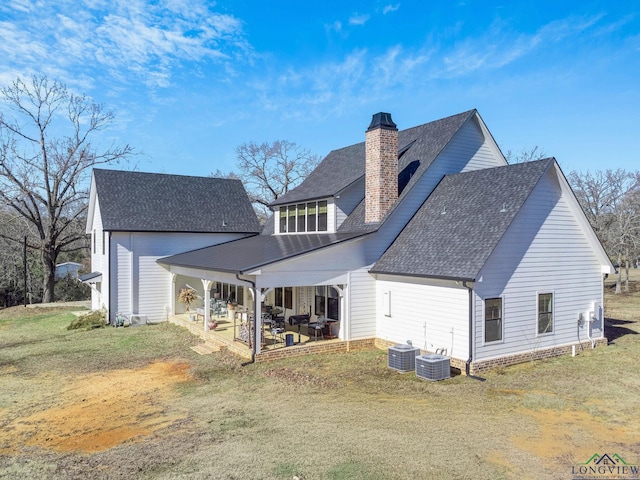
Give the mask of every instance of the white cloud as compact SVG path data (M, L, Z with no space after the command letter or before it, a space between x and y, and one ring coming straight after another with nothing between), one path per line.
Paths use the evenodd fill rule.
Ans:
M349 24L352 25L365 25L368 20L370 19L370 15L368 14L353 14L349 19Z
M278 77L278 82L271 82L267 79L260 85L262 108L266 110L276 110L286 117L303 118L310 116L317 118L344 113L372 102L380 102L404 87L411 88L418 83L431 55L423 50L409 52L399 45L395 45L378 54L366 49L354 49L340 60L314 64L302 69L289 69Z
M384 16L385 15L396 11L400 8L400 4L397 4L393 5L389 4L384 7L382 12Z
M467 75L473 72L481 70L495 70L506 66L540 48L560 43L570 36L580 35L586 30L594 26L603 17L597 16L580 18L574 17L551 22L541 27L532 34L515 34L507 30L501 25L493 25L484 36L464 39L456 44L449 50L441 52L441 65L432 71L430 77L435 78L453 78Z
M55 2L40 2L37 9L29 0L13 0L1 8L6 19L0 23L0 51L4 60L0 60L0 66L4 69L31 70L58 69L68 74L60 80L72 82L79 75L103 76L107 73L118 79L124 79L123 72L133 72L148 85L160 87L170 85L174 69L186 61L218 61L232 58L238 61L251 61L253 55L251 47L244 37L242 22L233 16L214 12L206 1L178 0L86 0L79 2L72 0L62 0ZM31 11L30 15L24 15L23 11Z

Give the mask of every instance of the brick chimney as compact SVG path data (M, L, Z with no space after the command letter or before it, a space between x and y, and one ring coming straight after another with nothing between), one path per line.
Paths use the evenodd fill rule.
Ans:
M389 209L397 199L398 195L398 128L391 118L391 114L381 112L373 115L372 121L366 132L365 140L366 148L365 202L365 223L377 223L381 221Z

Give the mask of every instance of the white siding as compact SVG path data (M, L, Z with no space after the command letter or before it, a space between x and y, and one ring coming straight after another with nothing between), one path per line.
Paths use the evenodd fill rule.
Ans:
M125 233L113 233L111 243L113 255L111 261L110 290L111 299L110 304L110 315L112 318L118 313L130 313L133 311L132 298L132 273L133 275L131 248L131 234Z
M103 238L108 243L108 233L104 234L102 223L99 203L96 198L94 209L93 218L91 228L91 272L102 272L102 282L92 286L91 308L97 310L108 305L109 297L108 283L109 273L109 258L108 245L103 244ZM104 247L105 255L102 254ZM94 241L95 243L95 254L94 251Z
M349 304L350 313L348 338L352 340L368 338L374 338L376 335L376 287L374 278L368 272L371 266L351 271L349 290Z
M578 327L578 318L580 314L592 309L593 302L601 305L603 292L602 266L576 218L576 213L563 195L554 169L547 173L530 197L481 273L481 282L476 283L475 290L478 296L475 302L476 320L476 360L530 351L542 348L571 344L587 340L586 327ZM484 315L484 298L503 297L503 341L483 344ZM537 335L537 293L553 293L554 328L552 334ZM603 318L593 323L593 338L603 337Z
M165 256L233 240L242 236L238 234L156 233L133 232L135 233L115 232L112 235L112 250L115 254L113 274L111 279L113 283L112 290L114 296L111 306L111 315L120 312L147 315L149 321L161 321L166 319L171 303L171 273L155 262ZM193 287L202 288L200 281Z
M336 229L339 228L345 219L362 200L365 194L365 182L363 177L339 193L335 200L336 210Z
M494 150L496 147L493 141L486 140L481 128L475 116L473 119L462 128L456 137L456 141L451 143L451 149L459 152L460 156L469 155L467 164L459 171L464 172L507 165L504 158Z
M261 285L280 286L345 284L347 280L347 272L362 267L367 264L364 260L364 239L360 238L345 242L287 260L266 266L260 270L259 281Z
M403 278L395 278L386 276L384 280L377 280L376 285L376 295L378 327L376 337L399 343L406 343L409 339L413 345L427 351L434 352L438 349L444 349L444 354L464 361L468 360L469 308L469 292L466 288L456 285L452 282L440 282L434 280ZM385 294L389 295L390 307L390 316L387 316L383 308L383 299Z

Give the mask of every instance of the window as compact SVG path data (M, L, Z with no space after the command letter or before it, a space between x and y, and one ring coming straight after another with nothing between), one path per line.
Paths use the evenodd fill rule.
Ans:
M318 202L318 231L327 231L327 201Z
M288 309L293 309L293 287L285 287L284 290L284 307Z
M104 230L102 233L102 254L105 255L106 251L106 233Z
M544 334L553 332L553 294L548 293L538 295L538 334Z
M332 287L328 287L327 308L327 317L329 318L339 320L339 296L337 290Z
M316 201L311 203L307 203L307 210L308 214L307 223L307 231L311 232L315 232L317 223L316 220L317 208Z
M212 290L214 293L213 297L215 298L217 294L219 294L219 298L224 301L231 302L235 302L241 305L244 305L244 287L233 284L226 283L222 282L218 282L213 286Z
M305 204L298 204L297 207L297 230L298 232L302 232L306 231L306 208Z
M312 232L323 232L328 230L328 201L319 201L279 207L279 233Z
M93 231L92 238L93 248L93 252L94 254L97 253L96 243L97 241L97 236L95 228Z
M326 316L326 307L325 303L326 293L325 295L326 287L324 286L316 286L315 291L316 289L315 296L315 314L318 316Z
M320 316L324 316L331 319L339 320L340 301L338 292L335 288L327 286L317 286L315 289L315 315Z
M296 207L295 205L293 206L289 206L288 209L288 227L287 231L290 232L296 232Z
M485 299L485 342L490 342L502 340L502 299L500 298Z
M274 288L274 302L275 306L280 308L292 310L293 308L293 287L285 287L281 288Z

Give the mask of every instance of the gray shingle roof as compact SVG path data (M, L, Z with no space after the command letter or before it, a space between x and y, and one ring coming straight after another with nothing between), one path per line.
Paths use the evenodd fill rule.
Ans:
M405 228L372 268L370 272L417 276L474 280L530 194L543 175L555 163L553 158L540 161L511 165L445 176Z
M110 231L206 232L256 233L260 231L259 223L245 190L240 180L112 170L94 169L93 174L104 229Z
M258 235L171 256L160 259L158 263L169 265L236 273L248 272L266 265L359 237L363 233L340 234L334 233L332 234L276 235Z
M407 191L424 172L460 128L477 110L472 110L407 129L399 131L399 151L409 147L399 160L398 170L401 184L408 186ZM297 187L273 202L271 206L293 203L303 200L308 200L333 196L365 175L365 142L357 144L330 152L314 171ZM345 229L356 230L355 226L348 223ZM364 215L361 222L357 222L357 227L364 227ZM409 180L407 172L410 169L414 172ZM408 178L403 182L403 175Z

